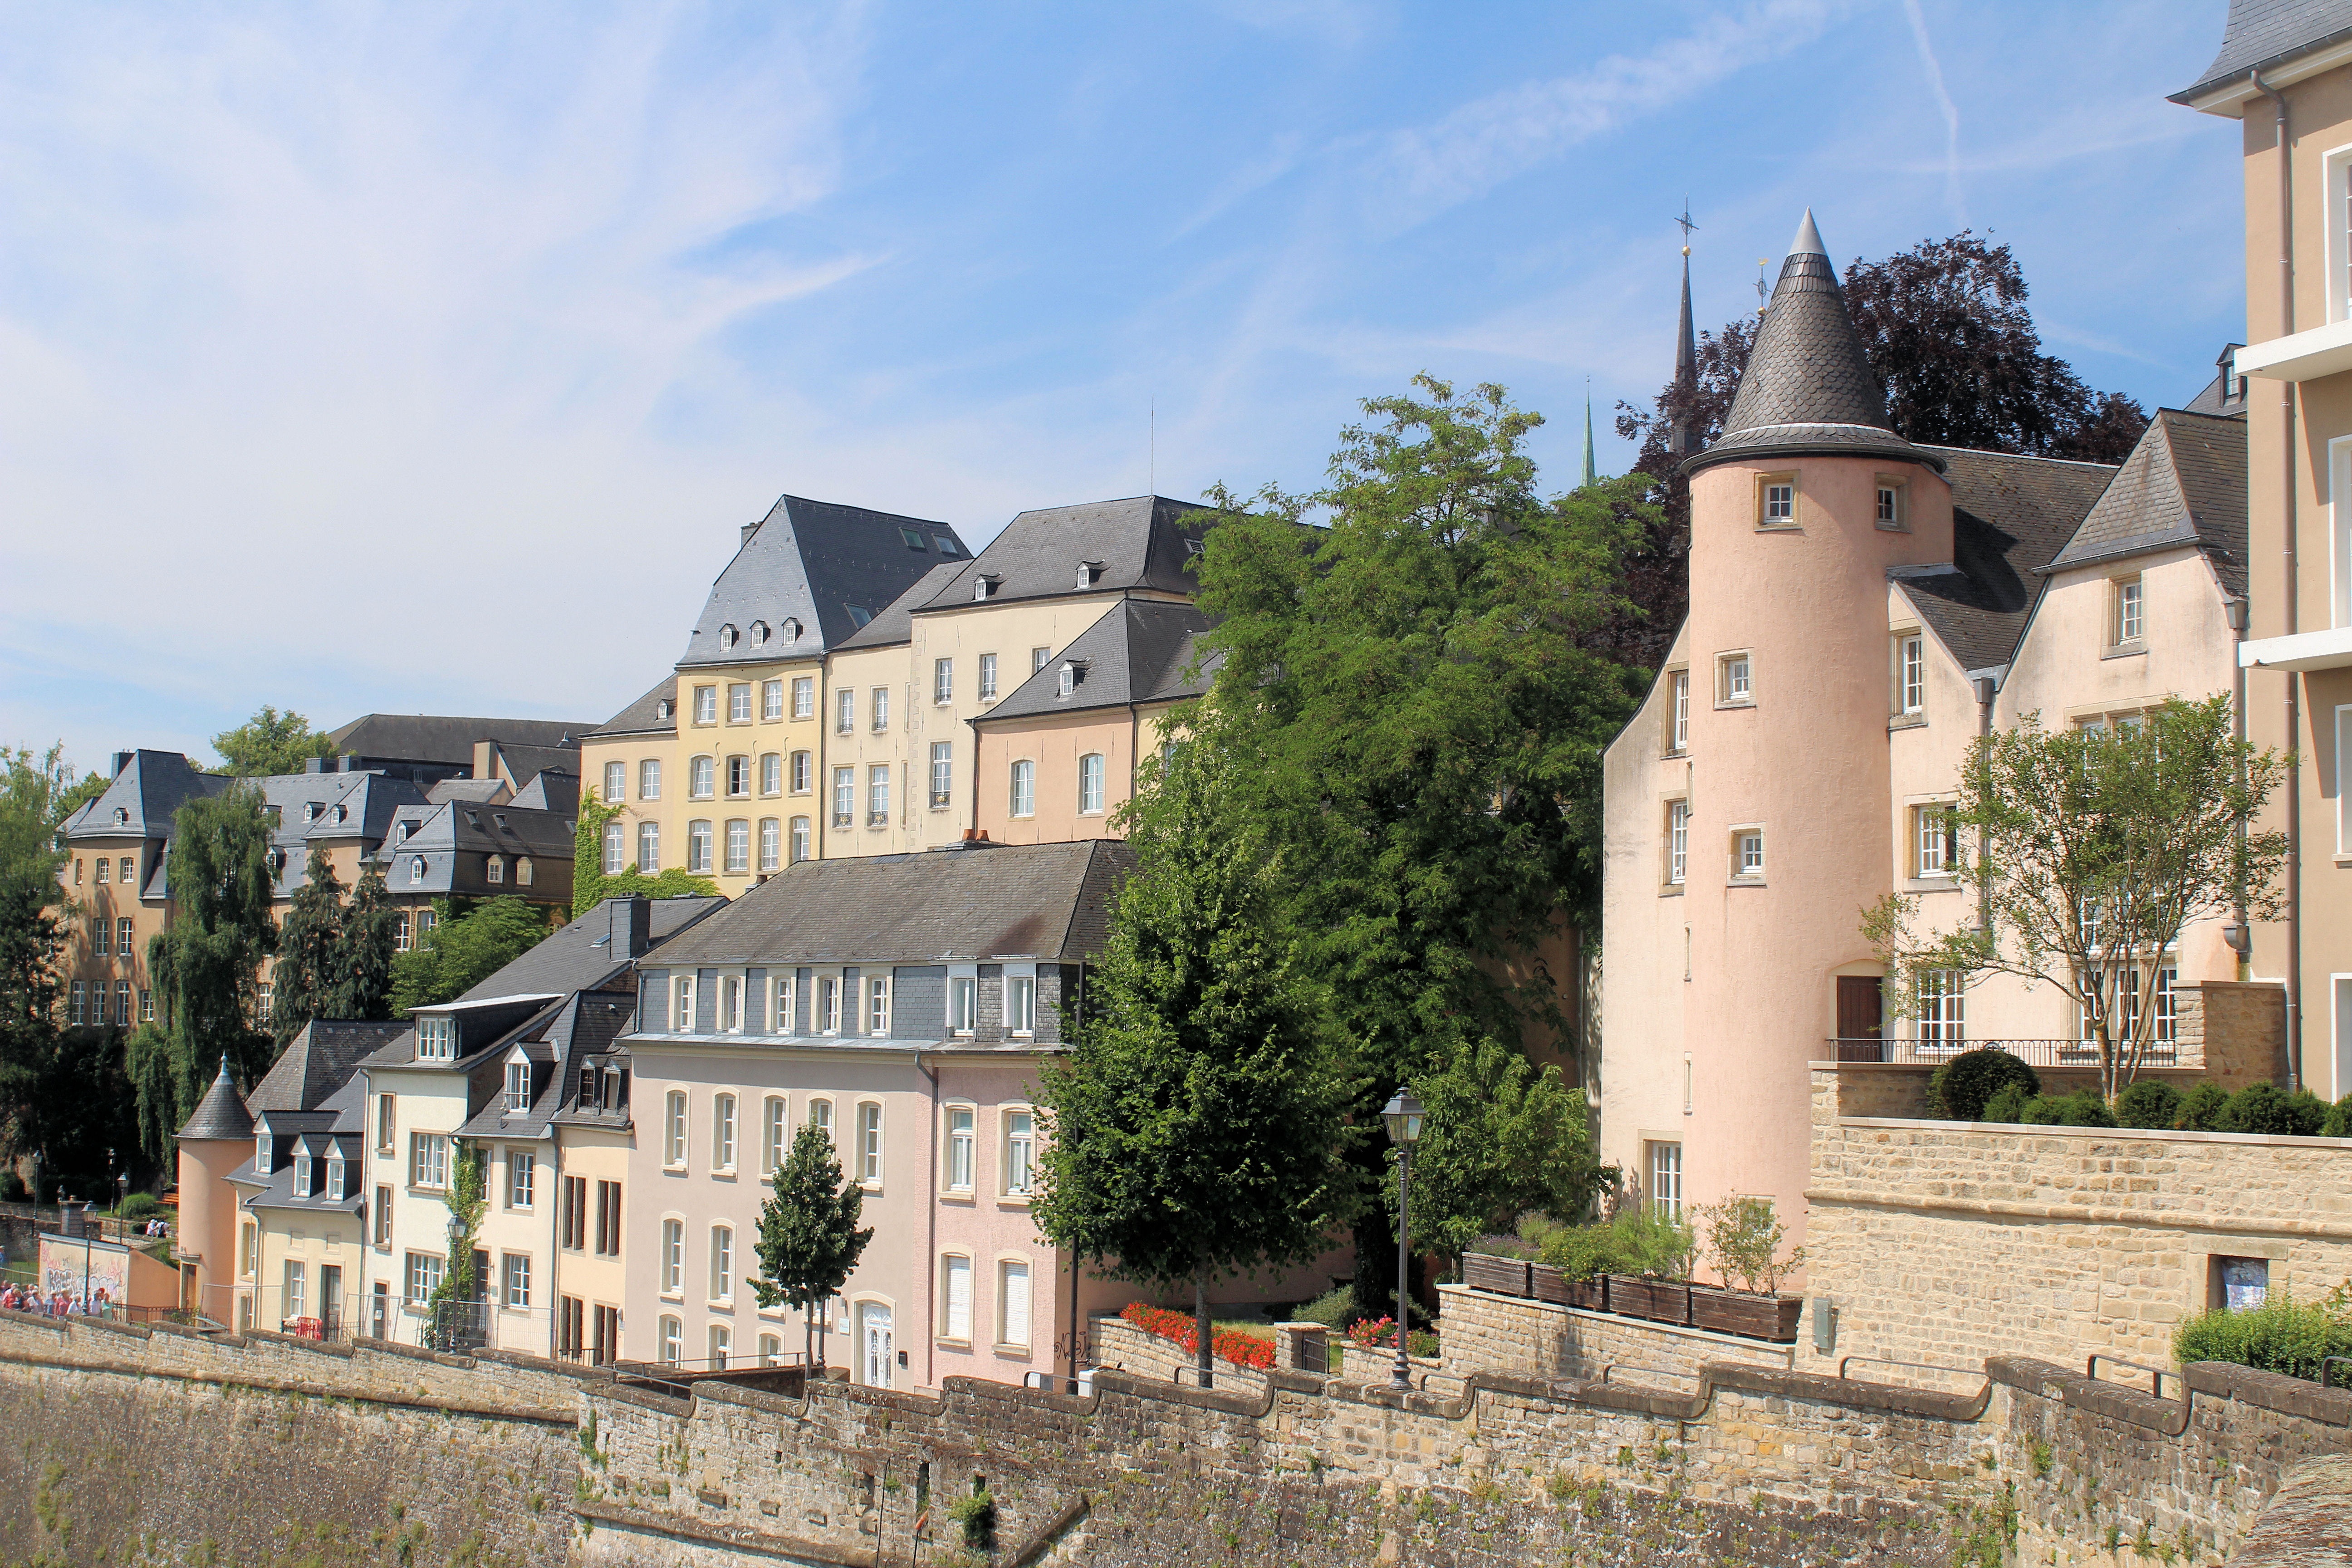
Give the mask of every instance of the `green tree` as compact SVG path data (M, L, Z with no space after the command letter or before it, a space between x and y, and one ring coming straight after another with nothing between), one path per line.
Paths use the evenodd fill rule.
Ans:
M2228 696L2198 702L2167 701L2129 725L2044 730L2037 714L1971 742L1949 818L1953 881L1979 894L1985 923L1946 933L1914 934L1917 899L1893 893L1864 912L1863 931L1885 962L1889 1016L1910 1016L1921 994L2004 973L2053 987L2074 1001L2099 1051L2101 1098L2111 1099L2136 1078L2154 1035L2164 957L2186 925L2244 910L2256 919L2275 918L2285 902L2277 883L2288 847L2284 833L2253 831L2252 823L2290 763L2234 738Z
M21 889L38 897L28 908L51 908L66 900L56 873L67 857L57 844L58 828L81 805L103 792L110 781L92 772L76 783L60 745L53 745L46 754L0 748L0 891Z
M429 1298L433 1335L436 1348L446 1350L457 1345L462 1331L478 1325L457 1321L468 1315L451 1310L452 1304L474 1302L478 1297L475 1254L479 1225L487 1207L486 1158L479 1145L470 1142L458 1145L445 1204L460 1228L451 1234L443 1278Z
M310 849L304 885L296 890L280 932L273 979L272 1029L280 1048L314 1018L362 1019L388 1017L393 973L395 913L386 900L383 879L377 869L365 870L347 903L329 856L322 848Z
M606 898L636 895L656 899L718 895L719 889L712 879L689 874L676 866L648 877L632 862L618 873L605 874L603 845L605 824L623 814L622 807L604 803L593 787L583 792L575 832L575 849L573 919L581 917Z
M1580 1221L1596 1194L1615 1181L1615 1170L1601 1166L1594 1156L1589 1111L1582 1089L1565 1087L1557 1066L1535 1067L1517 1052L1487 1037L1460 1040L1451 1055L1412 1080L1426 1114L1423 1137L1413 1152L1409 1202L1412 1237L1444 1255L1449 1273L1458 1273L1461 1253L1479 1236L1510 1232L1522 1214L1537 1211L1564 1224ZM1386 1188L1393 1213L1394 1184Z
M136 1087L142 1146L160 1163L171 1158L175 1131L200 1098L217 1062L226 1055L240 1081L255 1082L275 1056L269 1036L252 1026L258 965L276 947L269 834L260 789L242 783L215 796L190 800L177 811L166 872L173 915L166 929L150 939L147 958L159 1005L159 1025L140 1026L128 1042L130 1072Z
M44 1174L93 1192L109 1179L104 1152L109 1146L131 1147L129 1136L117 1137L108 1116L129 1102L121 1084L121 1037L113 1029L67 1031L57 1021L64 916L73 905L57 873L67 857L56 839L62 823L109 783L93 773L76 782L59 745L44 753L0 750L0 1152L38 1154Z
M454 913L448 900L435 900L436 922L420 943L393 960L390 1010L404 1017L410 1009L454 1000L544 940L552 929L548 910L511 895L487 900L463 912Z
M1187 1280L1194 1286L1202 1379L1208 1382L1212 1339L1205 1294L1213 1279L1308 1261L1325 1252L1357 1205L1356 1187L1341 1158L1343 1090L1325 1027L1323 1000L1297 969L1265 847L1220 806L1240 767L1222 752L1188 746L1161 767L1156 784L1123 816L1137 864L1112 906L1109 934L1070 1054L1044 1067L1037 1093L1047 1133L1030 1217L1058 1247L1110 1275L1169 1289Z
M302 773L311 758L326 759L334 756L333 743L327 734L313 731L305 717L289 710L283 712L265 704L244 724L214 736L211 743L224 761L217 772L246 778Z
M1203 645L1222 659L1210 697L1192 713L1192 744L1232 759L1220 819L1261 825L1281 858L1283 917L1302 942L1301 962L1355 1047L1353 1122L1370 1127L1389 1093L1473 1039L1570 1041L1559 996L1574 977L1551 973L1544 956L1567 926L1597 930L1602 753L1637 706L1642 678L1585 639L1625 606L1617 593L1622 554L1653 516L1638 476L1544 500L1525 441L1540 421L1489 385L1466 397L1423 375L1415 395L1368 401L1369 424L1346 430L1326 488L1306 497L1265 490L1247 516L1223 492L1201 559L1202 606L1222 621ZM1388 1301L1394 1247L1385 1207L1372 1206L1357 1230L1359 1305ZM1384 1149L1365 1140L1353 1154L1365 1183L1381 1177ZM1328 530L1300 528L1310 512L1328 518Z
M803 1313L807 1364L814 1369L814 1323L817 1307L840 1291L874 1234L872 1227L859 1228L864 1194L856 1184L845 1181L827 1131L812 1122L800 1128L786 1157L772 1175L770 1195L762 1204L754 1251L761 1272L749 1282L761 1308L791 1305Z

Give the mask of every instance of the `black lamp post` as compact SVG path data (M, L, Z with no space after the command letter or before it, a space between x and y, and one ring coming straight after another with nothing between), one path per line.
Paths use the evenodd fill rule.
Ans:
M462 1216L453 1211L447 1222L447 1234L449 1244L449 1279L451 1292L441 1304L442 1318L432 1322L431 1327L436 1342L434 1348L446 1351L454 1347L454 1331L448 1327L450 1317L447 1310L456 1304L456 1289L462 1276L460 1259L468 1239L468 1229Z
M1401 1088L1383 1110L1382 1115L1390 1139L1399 1149L1398 1256L1398 1283L1395 1321L1396 1355L1391 1387L1401 1393L1410 1391L1407 1332L1409 1292L1409 1223L1407 1215L1410 1163L1413 1146L1422 1135L1424 1120L1423 1107L1409 1088Z

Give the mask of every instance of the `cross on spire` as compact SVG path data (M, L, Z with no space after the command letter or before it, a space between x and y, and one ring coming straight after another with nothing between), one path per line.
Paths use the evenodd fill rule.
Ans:
M1691 217L1689 208L1689 199L1686 195L1684 214L1675 221L1683 228L1685 243L1687 244L1690 233L1697 226Z

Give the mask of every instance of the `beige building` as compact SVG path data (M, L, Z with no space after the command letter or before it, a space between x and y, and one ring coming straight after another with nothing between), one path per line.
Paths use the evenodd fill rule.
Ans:
M1977 918L1949 874L1954 850L1944 819L1969 742L2032 712L2047 726L2116 724L2168 698L2205 698L2232 684L2231 617L2244 591L2244 425L2234 383L2213 384L2186 410L2164 410L2121 468L1911 444L1894 433L1810 214L1784 266L1721 438L1685 462L1691 484L1690 612L1647 701L1605 757L1602 1152L1662 1205L1768 1194L1800 1231L1807 1184L1808 1063L1826 1058L1919 1063L1992 1042L2053 1068L2083 1056L2081 1017L2063 993L1996 977L1922 995L1900 1023L1883 1016L1882 965L1860 931L1861 912L1892 891L1914 896L1926 926L1949 931ZM2186 1069L2200 1059L2202 986L2236 980L2234 957L2214 922L2187 930L2161 971L2156 1059Z
M2284 920L2253 926L2247 963L2252 975L2285 984L2292 1071L2296 1080L2331 1100L2352 1092L2352 798L2342 787L2352 721L2352 507L2343 499L2352 494L2352 268L2347 256L2352 210L2352 55L2342 6L2311 0L2231 0L2221 50L2198 83L2172 99L2206 113L2242 121L2248 345L2234 356L2247 414L2251 628L2242 652L2247 734L2256 744L2294 752L2300 761L2270 819L2292 837L2291 907Z

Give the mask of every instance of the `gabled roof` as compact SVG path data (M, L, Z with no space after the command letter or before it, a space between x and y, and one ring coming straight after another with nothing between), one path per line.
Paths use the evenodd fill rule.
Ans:
M527 857L568 874L573 852L576 819L567 815L509 805L452 804L395 812L394 830L377 848L373 859L386 867L386 887L400 894L448 893L463 880L469 895L476 890L470 877L459 879L457 855L489 854ZM529 897L531 889L509 881L500 889ZM404 821L413 825L404 838L395 829ZM418 857L425 862L421 877L415 865Z
M254 1121L244 1100L238 1094L225 1055L218 1073L209 1089L175 1136L182 1140L241 1140L253 1136Z
M1179 519L1201 507L1165 497L1147 496L1025 511L1017 515L976 559L963 564L927 602L911 606L916 614L974 604L975 580L987 575L997 579L989 602L1146 590L1192 596L1199 584L1185 564L1199 551L1199 526L1180 525ZM1079 587L1076 571L1083 561L1100 564L1089 586Z
M1188 602L1127 600L1115 606L996 705L972 721L974 724L1196 696L1207 687L1208 671L1197 684L1183 678L1193 658L1193 638L1209 628L1210 617ZM1059 687L1064 665L1083 666L1071 694L1064 697Z
M457 803L498 805L512 798L512 787L502 778L479 779L467 778L451 778L435 783L425 793L425 800L434 805Z
M680 668L822 654L843 642L942 559L961 559L970 553L948 524L785 495L743 537L738 552L716 581L678 664ZM787 622L798 624L800 637L787 637ZM736 639L730 647L725 635L731 626Z
M255 1112L307 1111L321 1108L351 1080L359 1061L383 1048L410 1026L402 1021L313 1020L290 1041L248 1100L248 1108Z
M2161 549L2192 545L2204 549L2223 585L2235 595L2245 593L2247 563L2246 426L2242 417L2161 409L2064 549L2042 570L2053 573Z
M576 1098L580 1063L586 1058L607 1050L632 1020L635 1008L635 996L579 993L526 1042L532 1067L532 1100L525 1110L511 1112L505 1109L502 1092L494 1095L459 1131L462 1136L534 1139L545 1136L557 1115Z
M664 712L663 706L674 697L676 683L674 677L666 677L645 693L626 706L604 724L590 732L593 737L600 739L624 735L646 734L675 734L678 724L674 711Z
M1683 465L1685 473L1716 462L1810 453L1871 456L1939 467L1939 458L1898 436L1889 426L1883 391L1870 365L1809 208L1783 265L1719 439Z
M2269 71L2301 56L2352 39L2352 0L2231 0L2220 51L2192 87L2168 96L2170 101L2186 105L2231 83L2243 80L2251 71Z
M906 855L801 862L787 868L673 941L648 962L656 965L884 962L924 963L1013 956L1056 962L1090 957L1105 942L1109 901L1134 860L1129 847L1115 839L949 849Z
M605 899L462 994L460 1002L529 993L566 993L604 986L630 965L628 900ZM725 898L713 895L649 900L651 952L728 903Z
M2116 471L2113 467L1948 447L1924 448L1942 463L1954 502L1954 570L1929 574L1904 573L1896 578L1920 614L1966 669L1989 668L2011 661L2042 586L2040 572L2063 548Z
M512 745L554 747L573 746L591 726L574 721L367 713L330 733L337 752L388 762L420 762L471 767L478 741L493 740Z
M68 818L61 830L68 839L134 837L168 839L173 832L173 813L188 800L222 795L236 781L227 776L205 773L183 753L142 749L129 753L129 759L102 793Z
M540 769L512 798L512 804L520 808L544 810L569 817L576 815L580 793L580 778L576 772L551 766Z

